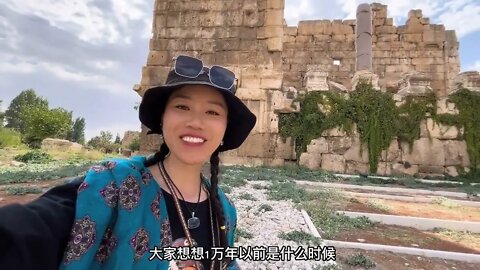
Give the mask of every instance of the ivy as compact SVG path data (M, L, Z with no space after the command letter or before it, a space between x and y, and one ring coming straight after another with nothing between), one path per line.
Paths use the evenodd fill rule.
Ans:
M412 146L414 140L420 137L420 122L425 118L435 116L436 106L436 99L433 93L423 97L408 97L403 105L396 107L392 94L379 92L373 88L372 84L366 81L360 81L349 99L335 92L310 92L297 98L301 107L300 113L280 114L279 125L279 131L282 136L294 138L297 156L306 151L307 145L314 139L320 137L323 131L331 128L338 127L350 134L353 128L353 123L356 123L362 146L368 150L370 172L376 172L381 152L389 147L392 140L396 137L400 140L407 142ZM321 111L318 106L323 107Z
M480 115L479 111L480 105L480 95L465 88L461 87L458 91L450 96L448 99L454 103L459 112L459 115L445 114L441 114L436 116L435 120L443 124L455 126L458 128L464 127L463 135L461 139L465 139L467 146L467 150L469 157L472 170L476 170L480 163Z
M410 151L413 146L413 142L420 137L420 122L428 117L435 117L436 113L436 97L434 93L431 93L425 96L408 96L405 103L397 108L398 114L397 122L396 126L397 130L397 135L400 141L407 142L410 146Z
M279 132L281 136L294 138L297 157L299 157L301 153L306 152L308 144L314 139L320 137L323 131L339 126L349 133L352 130L353 124L350 120L344 116L348 110L348 103L340 94L332 92L319 92L315 91L299 97L294 101L299 101L301 109L299 113L281 113L279 116ZM324 107L328 112L328 115L319 109L319 105Z
M370 172L375 173L377 170L379 159L382 151L388 148L391 142L394 138L396 134L396 120L398 116L395 103L391 94L379 92L374 89L371 84L364 81L357 83L356 91L352 92L352 96L349 102L352 109L353 109L352 120L356 123L362 145L367 147L368 152Z

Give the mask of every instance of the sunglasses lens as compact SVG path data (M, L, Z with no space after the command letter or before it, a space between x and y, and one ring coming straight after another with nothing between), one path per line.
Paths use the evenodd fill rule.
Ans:
M235 78L235 74L231 71L222 67L218 66L212 66L210 69L210 79L212 83L221 88L228 90L234 85Z
M180 75L182 76L194 78L198 76L201 72L203 68L203 64L201 60L199 59L194 58L186 56L178 56L175 62L175 72Z

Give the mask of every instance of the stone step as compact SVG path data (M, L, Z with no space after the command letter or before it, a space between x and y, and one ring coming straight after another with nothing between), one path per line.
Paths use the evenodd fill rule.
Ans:
M457 231L467 231L475 233L480 233L480 222L470 221L461 221L451 220L437 219L418 217L401 216L381 214L366 213L360 212L340 211L336 211L340 214L344 214L349 217L353 218L360 217L364 216L375 222L379 222L383 224L390 225L395 225L415 228L421 230L432 230L436 228L442 228Z
M355 192L351 192L345 191L344 193L353 197L370 198L375 198L389 200L400 201L420 203L435 203L436 199L441 197L433 196L426 197L424 196L402 196L383 194L371 193ZM453 199L447 199L452 203L464 206L475 207L480 208L480 201L457 200Z
M422 189L400 188L387 187L375 186L366 186L350 184L331 183L319 182L296 180L295 182L300 185L306 186L317 187L321 187L342 189L346 190L350 189L371 191L376 192L385 192L397 194L422 195L441 196L446 197L465 198L469 198L469 194L459 192L439 191L435 191ZM479 196L479 194L476 195Z

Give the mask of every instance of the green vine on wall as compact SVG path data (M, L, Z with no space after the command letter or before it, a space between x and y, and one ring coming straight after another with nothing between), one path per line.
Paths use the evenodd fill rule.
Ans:
M368 150L369 164L370 172L376 173L379 160L382 151L388 148L396 133L396 121L398 114L396 110L396 106L391 94L379 92L373 88L371 84L364 81L360 81L351 96L349 102L353 112L351 115L352 119L357 125L357 129L359 133L362 146L366 146Z
M321 136L322 132L330 128L339 127L348 133L352 131L353 123L356 123L362 145L366 147L368 151L370 172L376 173L381 152L389 147L392 140L396 137L413 145L413 141L420 137L420 123L424 118L435 116L436 100L433 93L424 97L408 97L405 103L399 107L396 106L392 94L379 92L373 88L372 84L366 81L359 81L349 100L339 94L331 92L310 92L298 98L301 108L299 113L280 114L279 128L280 134L284 137L290 137L294 138L297 156L306 151L307 146L312 140ZM328 113L322 112L319 108L319 104L328 109Z
M461 86L458 91L450 96L449 100L454 103L460 114L442 114L436 115L435 120L443 124L455 126L459 129L463 127L464 129L463 135L461 139L465 139L467 146L467 151L469 155L471 169L476 170L480 165L480 94L471 91Z
M279 117L279 133L284 137L290 137L294 138L297 157L299 157L301 153L306 152L308 144L314 139L320 137L323 131L338 126L349 132L352 128L352 122L347 118L343 117L344 113L348 107L346 100L338 94L333 92L311 92L306 95L301 96L294 101L299 101L301 109L299 113L282 113ZM328 116L319 109L319 104L328 108L329 112Z

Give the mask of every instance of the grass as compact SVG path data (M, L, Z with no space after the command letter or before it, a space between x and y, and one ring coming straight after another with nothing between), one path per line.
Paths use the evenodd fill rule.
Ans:
M241 228L237 228L235 232L235 242L239 242L238 241L240 237L244 238L249 239L253 238L253 234Z
M445 197L434 197L432 201L432 203L436 204L449 208L456 208L460 207L460 205L449 199Z
M301 209L305 209L310 216L315 226L322 229L322 238L331 239L340 231L372 227L375 224L366 217L351 218L341 214L337 214L334 205L340 203L344 202L348 199L341 194L333 190L326 190L311 192L309 192L302 188L297 187L295 183L291 182L275 182L269 187L268 192L269 199L274 200L291 200L295 203L297 208Z
M349 256L350 257L346 258L345 261L346 263L352 266L358 266L363 267L366 269L368 269L376 266L376 265L371 259L364 255L360 253Z
M222 189L223 192L227 194L231 193L232 189L230 186L224 185L223 183L218 186Z
M263 166L257 167L235 166L222 166L221 170L224 178L246 179L250 181L264 180L267 181L280 181L280 182L297 179L315 181L332 182L341 180L330 173L320 170L311 170L302 166L292 165L280 167L267 167Z
M321 245L322 243L321 239L317 238L310 234L300 231L290 231L292 232L284 233L286 232L281 232L278 237L285 240L295 242L299 244L304 244L316 246Z
M36 194L43 193L43 191L41 188L33 187L9 187L5 190L8 195L17 195Z
M74 177L82 174L92 165L93 165L99 162L86 161L76 163L74 162L53 162L46 164L29 164L22 167L12 167L0 169L0 184L23 183L37 181L54 180L67 177Z
M257 199L252 195L248 193L244 193L242 194L237 198L241 199L246 200L256 201Z
M384 200L378 199L368 199L367 201L367 205L372 208L373 208L382 212L390 212L391 210L391 208L387 205L386 205Z
M448 241L452 241L460 244L465 243L464 246L465 245L471 248L480 249L480 233L475 233L468 231L456 231L445 229L439 228L435 228L432 233L433 235L442 239L446 239Z
M266 186L259 184L253 184L252 187L253 188L259 190L268 188Z
M270 205L266 204L262 204L262 206L261 204L258 210L260 212L272 211L273 209Z

